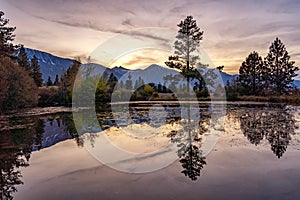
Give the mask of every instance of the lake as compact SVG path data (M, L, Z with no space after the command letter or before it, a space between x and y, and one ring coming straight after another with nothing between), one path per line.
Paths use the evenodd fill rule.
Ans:
M128 105L117 104L105 108L101 107L91 111L86 109L72 113L66 111L62 112L34 114L34 111L23 114L4 116L0 117L0 145L1 195L2 199L36 200L41 199L169 199L300 199L300 193L298 186L300 182L300 107L278 104L234 102L210 104L190 102L183 105L175 102L139 102Z

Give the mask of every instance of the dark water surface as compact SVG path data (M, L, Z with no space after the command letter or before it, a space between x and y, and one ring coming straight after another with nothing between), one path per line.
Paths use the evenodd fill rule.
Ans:
M153 172L136 174L123 172L110 168L97 160L86 150L85 145L91 145L97 148L97 135L92 133L91 127L85 127L88 134L78 133L71 113L60 113L49 115L33 116L1 117L0 124L0 190L2 199L121 199L293 199L300 199L300 139L299 135L300 117L300 108L291 106L268 104L247 104L238 102L225 106L226 113L221 114L216 117L224 120L224 124L216 124L211 120L213 116L213 108L208 104L193 105L189 114L190 122L198 125L196 130L185 127L181 130L174 129L163 135L165 141L176 144L177 148L176 152L177 160L164 168ZM138 124L145 129L151 127L158 128L166 124L186 124L187 119L179 105L166 103L152 105L139 103L131 105L129 109L129 117L122 111L112 114L110 110L98 109L97 116L101 130L126 128L128 124ZM205 156L201 149L206 136L210 134L211 128L221 133L216 144L211 152ZM136 141L147 140L147 133L137 133ZM120 140L126 140L121 135Z

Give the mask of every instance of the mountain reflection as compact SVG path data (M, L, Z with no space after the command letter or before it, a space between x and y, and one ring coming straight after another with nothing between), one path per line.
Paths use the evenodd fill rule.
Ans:
M74 138L79 146L82 146L79 140L80 140L75 130L74 124L72 120L72 115L68 114L62 114L58 115L45 116L33 117L13 117L1 119L0 128L0 195L1 199L13 199L13 195L17 190L17 186L23 184L22 175L19 169L22 167L28 167L32 151L36 151L53 145L56 143L67 139Z
M13 199L13 193L17 192L17 185L23 184L21 172L18 169L21 167L29 167L29 161L33 148L41 149L41 147L43 132L44 125L42 121L36 118L26 119L24 122L24 119L14 118L16 119L10 119L6 121L6 124L16 126L21 126L16 122L22 121L23 125L31 125L23 128L0 131L1 136L0 139L0 193L1 199Z
M30 157L32 152L51 146L59 142L69 139L73 139L79 147L83 147L85 141L89 141L93 145L96 135L92 133L86 134L79 134L76 129L72 114L68 113L62 113L58 114L32 117L13 117L1 118L0 125L0 195L2 199L13 199L13 195L17 190L17 186L23 184L20 168L29 166ZM120 116L113 116L111 112L106 109L97 110L97 120L102 130L104 130L112 126L127 126L127 122L138 123L148 123L152 126L157 127L162 124L177 123L181 125L182 129L170 131L168 135L172 143L177 144L177 155L182 168L181 173L193 181L197 180L201 176L201 171L207 163L205 158L201 149L203 140L210 127L211 123L212 112L209 105L196 106L192 106L186 117L182 118L182 114L184 108L177 104L169 105L161 104L161 106L154 109L147 107L149 105L137 106L139 105L130 106L130 118L124 118L129 121L121 121L123 112L120 112ZM297 127L293 111L291 107L278 105L242 106L235 106L227 105L227 119L232 122L240 124L240 129L251 144L260 145L266 140L272 151L279 159L283 156L291 142L291 141ZM83 120L90 120L83 118L82 124L88 124ZM88 129L90 126L82 127Z
M278 105L276 106L261 108L251 108L241 109L239 113L238 117L240 121L241 130L247 139L253 144L258 145L264 138L268 141L271 146L272 152L280 159L286 151L289 144L291 140L291 135L295 135L296 122L290 108L285 106Z

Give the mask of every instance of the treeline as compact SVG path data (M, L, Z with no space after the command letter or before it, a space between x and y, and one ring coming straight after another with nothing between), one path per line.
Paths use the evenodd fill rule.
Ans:
M239 69L239 77L232 82L227 82L226 86L227 98L230 99L235 99L239 96L270 96L289 95L297 92L297 88L293 83L293 78L297 76L298 67L294 66L295 62L294 61L290 61L290 57L286 48L282 41L278 38L276 38L269 48L269 51L267 55L264 59L255 51L251 52L242 64Z
M32 59L31 63L23 61L20 57L15 56L15 53L19 47L18 45L14 45L13 43L15 36L13 33L16 28L8 26L9 20L3 17L4 13L0 10L0 71L1 75L0 84L0 112L15 109L31 106L37 105L38 101L37 89L40 82L40 74L35 72L39 71L38 67L36 64L36 59Z
M10 27L8 19L4 18L4 13L0 10L0 76L1 74L0 83L0 113L23 108L37 106L63 105L67 105L71 103L71 97L72 89L76 74L80 66L80 62L74 61L73 65L60 77L57 75L53 84L50 78L48 78L47 82L44 82L37 57L35 56L30 60L28 59L27 54L23 45L15 45L13 44L15 37L14 32L17 27ZM46 85L47 87L42 87Z

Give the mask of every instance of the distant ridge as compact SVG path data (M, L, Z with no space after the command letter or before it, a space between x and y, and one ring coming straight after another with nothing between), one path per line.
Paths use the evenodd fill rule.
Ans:
M53 82L57 73L59 76L71 66L74 61L73 59L63 58L53 55L49 53L38 50L27 48L25 48L28 56L28 59L32 59L34 55L38 58L41 69L43 76L44 82L50 76ZM110 74L113 73L118 79L123 78L121 79L126 79L130 73L135 75L135 77L132 77L133 82L141 76L146 82L151 81L150 78L154 79L153 81L162 83L161 79L154 76L156 74L163 76L171 74L178 74L175 70L168 68L163 67L155 64L153 64L143 70L139 69L135 70L130 70L120 66L112 68L108 68L97 64L93 64L93 65L102 69L99 71L105 71ZM227 81L231 82L239 76L237 75L231 75L224 72L220 72L224 85ZM295 80L294 83L299 90L300 88L300 80ZM122 77L124 75L126 77Z
M30 61L32 59L34 55L38 58L39 63L41 67L41 71L42 75L44 81L47 80L48 76L50 76L53 82L55 79L56 74L60 75L59 76L71 66L74 60L72 59L63 58L56 56L53 55L49 53L41 51L28 48L25 48L28 58Z

